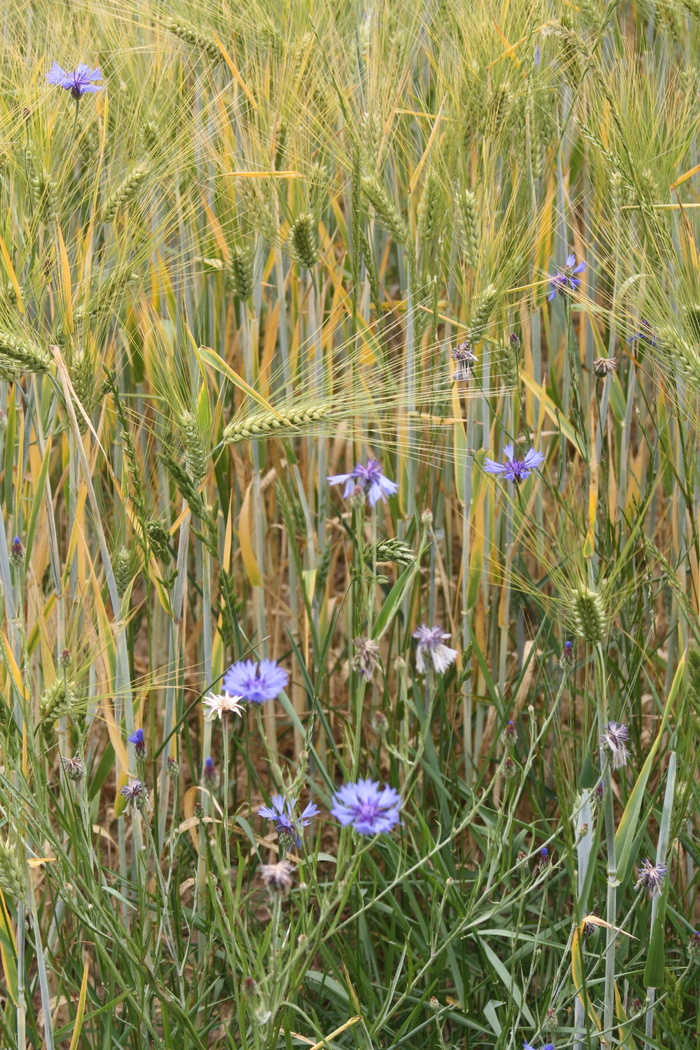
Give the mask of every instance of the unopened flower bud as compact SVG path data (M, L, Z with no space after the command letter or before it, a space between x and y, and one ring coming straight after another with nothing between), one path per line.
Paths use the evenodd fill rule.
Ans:
M25 548L19 537L15 536L12 542L10 550L10 561L16 568L23 564L26 554Z
M570 673L574 668L576 663L573 648L573 643L570 641L565 641L559 663L562 671L566 674Z

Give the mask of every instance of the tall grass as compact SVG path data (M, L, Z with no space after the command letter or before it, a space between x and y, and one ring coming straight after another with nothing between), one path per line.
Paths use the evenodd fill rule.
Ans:
M0 1046L64 1048L491 1047L696 1046L698 1033L698 735L700 731L700 476L697 469L700 375L698 5L504 0L306 3L136 0L125 4L5 2L0 117L0 815ZM210 722L202 702L236 660L274 659L291 675L277 699ZM389 834L363 838L329 814L337 786L361 777L389 784L402 794L401 823ZM320 807L301 844L283 841L256 811L279 792ZM327 482L376 457L399 492L373 507ZM414 630L439 624L459 655L444 673L417 671ZM100 66L103 89L78 100L44 80L51 63ZM544 465L518 484L488 471L507 445L544 452ZM293 870L289 893L266 889L259 868L286 858ZM610 722L628 727L626 764L610 744ZM477 358L466 367L451 356L464 343ZM378 666L362 674L367 640Z

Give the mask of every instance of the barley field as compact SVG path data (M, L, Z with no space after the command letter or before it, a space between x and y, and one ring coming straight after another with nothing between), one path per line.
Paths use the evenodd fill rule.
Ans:
M1 1050L560 1050L696 1050L700 1041L700 300L700 2L695 0L309 0L4 0L0 17L0 1040Z

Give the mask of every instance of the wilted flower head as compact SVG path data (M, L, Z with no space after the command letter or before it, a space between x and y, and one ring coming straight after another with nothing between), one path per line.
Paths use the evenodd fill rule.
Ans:
M292 877L295 870L294 866L286 860L282 860L273 864L263 865L259 866L259 871L264 883L272 895L286 896L292 888Z
M343 495L346 499L351 496L357 486L368 499L370 506L374 507L380 499L386 501L389 496L395 494L398 490L398 485L383 474L380 462L374 459L369 459L366 465L356 464L352 472L327 477L330 485L345 484Z
M204 716L208 722L216 718L222 719L224 714L231 713L241 717L243 709L242 704L243 697L239 695L232 695L227 691L222 694L216 694L210 693L205 696L202 702L208 709Z
M103 79L99 67L92 69L87 65L81 63L71 72L66 72L54 61L46 77L48 83L59 86L70 91L72 97L78 101L84 93L96 93L103 89L103 85L94 84L93 81Z
M563 269L555 274L550 280L550 291L547 297L548 301L553 300L557 293L563 294L568 290L575 290L579 288L581 281L574 275L586 271L586 264L583 260L576 265L576 256L572 253L567 256L566 264Z
M457 656L457 651L443 644L446 639L450 638L450 634L445 632L438 626L429 627L423 624L413 632L412 637L418 641L416 652L416 667L419 673L426 673L425 655L429 657L436 672L444 673L455 660Z
M610 721L604 728L604 733L600 736L601 747L610 752L613 770L618 769L626 765L629 754L626 745L629 735L629 730L625 725Z
M127 808L135 807L141 810L144 809L148 801L148 793L145 784L138 779L134 779L129 785L125 785L120 789L120 793L127 801Z
M617 367L617 363L616 359L599 358L593 361L593 373L599 378L603 378L613 373Z
M355 653L352 660L352 668L368 681L372 679L374 671L380 666L380 661L379 656L380 648L378 642L371 639L365 639L361 637L356 637L353 642L355 649Z
M667 874L667 865L662 863L654 865L646 858L641 861L638 873L638 877L635 885L635 889L643 888L647 890L650 897L660 897L663 886L663 880Z
M137 728L133 734L127 737L127 741L134 744L134 750L137 757L141 758L145 757L146 751L144 732L142 728Z
M285 850L296 844L297 848L301 846L301 838L300 834L303 828L310 825L311 821L320 811L314 802L309 802L300 815L295 815L296 799L288 799L279 793L271 798L271 806L263 806L258 809L258 815L274 821L278 836L280 848Z
M451 352L451 356L456 363L456 369L452 376L453 381L458 382L465 382L470 380L473 374L472 365L479 359L473 352L472 346L468 341L464 341L454 348Z
M343 826L351 825L359 834L368 835L390 832L399 821L402 802L400 795L392 788L367 779L341 786L333 796L330 812Z
M506 479L515 483L521 483L545 461L545 455L533 448L528 451L522 460L514 460L514 446L509 443L504 446L503 453L506 459L504 464L497 463L486 456L484 463L484 471L493 474L503 474Z
M85 772L83 763L78 753L71 758L61 757L61 763L66 774L69 779L77 782L81 780Z
M227 692L234 692L242 699L255 703L262 703L274 699L286 688L289 678L289 673L272 660L264 659L259 662L250 660L237 662L228 669L223 678L223 684Z

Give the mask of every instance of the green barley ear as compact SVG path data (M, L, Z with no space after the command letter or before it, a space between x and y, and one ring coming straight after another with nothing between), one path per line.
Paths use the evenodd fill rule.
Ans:
M75 690L75 683L71 681L67 682L63 677L58 677L45 691L40 699L39 711L41 721L51 724L62 717L70 714L77 701Z
M311 270L319 259L319 251L316 238L316 223L311 213L304 213L297 218L292 225L289 236L292 253L301 266Z
M44 170L40 172L35 171L30 182L31 199L34 211L39 220L49 226L56 218L56 192L55 183L50 174Z
M168 25L168 29L175 35L192 46L201 49L213 61L221 60L221 53L216 43L209 37L203 34L190 22L180 19L171 19Z
M186 412L180 417L179 422L184 436L186 452L186 468L194 483L195 487L199 487L205 479L207 472L209 457L202 432L195 416L192 412Z
M141 138L145 151L150 154L157 154L162 144L162 138L157 123L152 120L147 120L141 125L140 132Z
M479 296L473 308L470 324L466 336L466 341L473 345L477 344L482 338L498 296L496 285L490 284Z
M507 84L501 84L491 95L487 103L487 109L485 125L485 134L496 137L503 128L511 111L513 98L509 88Z
M228 268L225 272L225 278L227 286L235 297L243 301L249 300L253 290L252 261L248 252L238 245L234 245L231 251L231 256Z
M92 407L95 389L95 371L94 364L87 352L83 349L72 352L67 366L73 388L87 415L89 415ZM76 416L79 429L82 435L87 431L87 422L81 412L77 411Z
M364 560L367 565L372 564L376 557L376 562L394 562L402 566L411 565L416 560L416 556L411 547L402 541L393 538L389 538L379 542L375 545L367 544L364 549Z
M113 568L117 590L120 599L123 597L137 572L137 564L138 558L135 550L122 546L115 553L113 559Z
M0 360L7 361L9 369L39 373L45 372L49 367L51 360L50 355L28 339L0 330Z
M603 600L600 593L581 587L571 592L571 617L573 626L577 635L593 646L601 644L606 638L608 627L608 614Z
M233 444L256 437L282 436L286 431L309 426L328 418L330 414L330 406L321 404L301 406L276 415L270 412L260 412L230 423L224 430L222 438L223 444Z
M678 371L696 390L700 389L700 356L693 346L668 326L663 326L658 329L657 336L657 344L662 356L666 361L669 367Z
M406 224L397 207L384 185L374 175L363 175L361 180L362 190L374 209L377 217L377 222L387 230L398 244L405 245L408 239L408 233Z
M480 232L480 218L476 193L466 188L457 194L457 221L459 233L459 244L462 257L465 265L475 269L478 263Z
M23 901L26 896L27 890L26 867L20 860L17 849L8 841L0 839L0 887L4 895L16 901Z
M286 121L281 120L276 128L275 138L274 169L279 171L284 169L289 145L289 127Z
M105 223L112 222L116 216L117 212L135 199L148 173L147 167L136 167L129 173L108 199L101 210L101 220Z
M441 184L435 172L430 171L427 177L419 205L417 230L419 243L424 251L428 251L433 242L437 240L441 232L445 211L445 200Z

